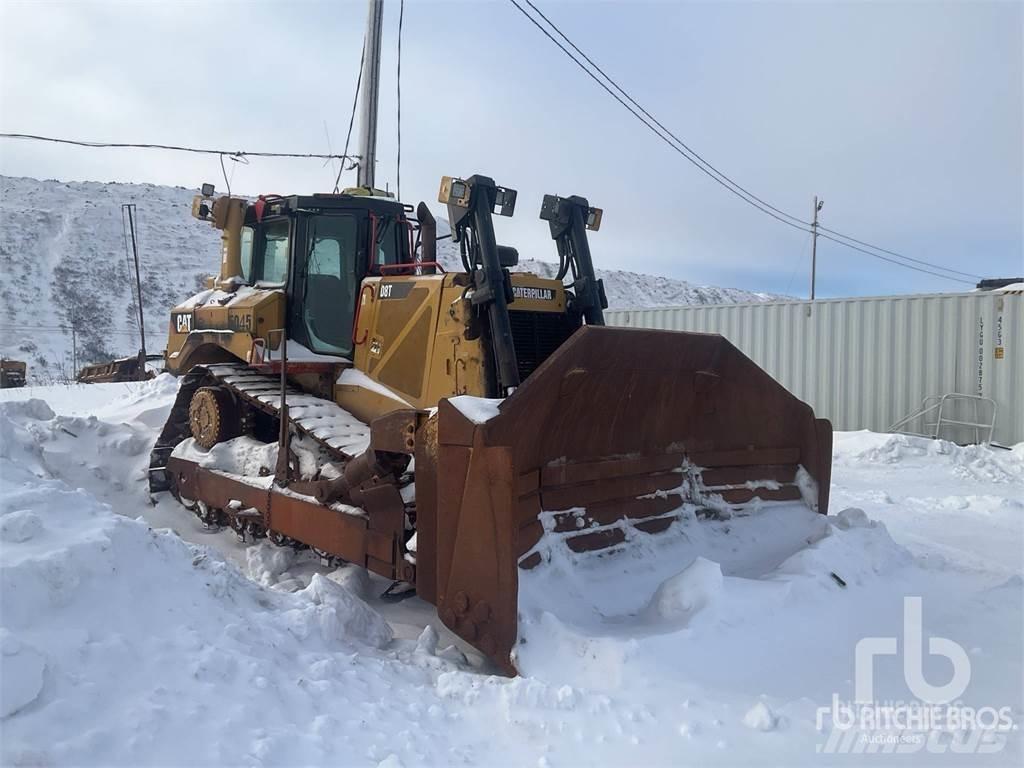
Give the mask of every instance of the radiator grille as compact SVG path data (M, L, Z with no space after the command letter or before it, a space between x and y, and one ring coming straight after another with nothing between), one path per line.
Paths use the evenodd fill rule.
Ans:
M567 340L578 327L578 323L570 313L515 311L510 310L509 314L520 379L524 380L560 346Z

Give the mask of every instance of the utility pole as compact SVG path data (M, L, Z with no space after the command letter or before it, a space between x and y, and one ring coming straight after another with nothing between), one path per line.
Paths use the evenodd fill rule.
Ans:
M364 73L360 90L360 157L357 176L357 186L373 188L375 179L375 160L377 136L377 123L383 5L383 0L368 0L368 13L365 44L365 54Z
M816 242L818 234L818 214L823 206L823 200L819 202L818 197L814 196L814 205L812 229L812 255L811 270L810 293L810 299L812 302L815 298L816 264Z
M136 205L131 203L122 205L122 209L127 211L134 262L139 331L140 331L140 350L139 354L140 376L144 380L145 374L146 346L145 337L143 300L141 290L140 265L135 227Z
M77 337L76 320L74 307L72 304L71 311L71 327L73 347L72 378L77 377L78 370L77 361Z

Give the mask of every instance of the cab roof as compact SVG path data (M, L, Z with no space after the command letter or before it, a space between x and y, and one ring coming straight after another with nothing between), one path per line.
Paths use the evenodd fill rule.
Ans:
M264 198L266 207L262 217L284 215L300 211L322 211L326 212L344 210L371 211L380 214L397 216L405 212L405 207L395 199L378 196L320 193L310 195L268 196ZM246 220L255 219L255 206L249 204L246 213Z

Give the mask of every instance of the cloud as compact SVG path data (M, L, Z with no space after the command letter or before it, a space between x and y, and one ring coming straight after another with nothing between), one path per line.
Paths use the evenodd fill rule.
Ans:
M1024 272L1021 6L1017 4L587 4L543 4L544 12L692 147L749 189L795 215L809 217L813 195L825 198L824 224L906 254L984 275ZM409 2L403 39L402 194L407 201L434 200L440 175L485 173L521 192L516 218L498 223L499 240L516 244L524 255L553 259L553 246L537 213L543 193L583 194L606 210L604 227L592 239L597 264L765 291L806 290L807 235L785 227L736 199L662 144L574 66L507 3ZM363 31L365 3L37 4L6 2L0 12L0 128L64 136L177 143L256 150L321 151L341 149L345 139ZM15 175L193 185L209 179L223 188L217 158L62 148L0 141L0 172ZM820 295L951 290L958 284L900 269L819 240ZM234 188L248 193L329 190L334 172L317 161L257 161L232 167ZM395 183L395 3L387 3L382 71L378 184Z

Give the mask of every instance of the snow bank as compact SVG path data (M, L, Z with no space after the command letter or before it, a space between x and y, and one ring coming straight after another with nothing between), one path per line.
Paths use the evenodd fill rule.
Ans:
M859 507L872 519L881 520L911 552L937 566L951 565L978 573L996 573L1002 578L1024 571L1021 523L1024 518L1024 443L1007 450L985 446L959 446L948 442L903 435L886 435L862 431L836 434L834 438L832 508Z
M90 494L51 477L31 446L47 436L39 417L53 416L36 401L16 407L4 403L0 411L7 450L0 466L0 537L3 547L0 577L2 680L0 715L3 719L2 763L34 762L81 763L83 756L103 751L109 761L126 764L237 761L239 755L217 754L218 738L178 740L182 725L215 706L236 709L256 691L271 689L268 698L302 685L311 668L337 656L349 657L362 647L381 648L391 643L392 630L380 616L344 586L315 574L309 586L293 594L262 590L211 550L188 545L171 532L151 530L145 523L119 515ZM108 738L125 727L133 736L127 739ZM168 707L183 710L181 718L167 717Z
M934 470L941 466L947 467L957 477L967 481L976 480L1020 485L1024 476L1024 443L1010 450L996 449L982 445L961 446L947 441L900 434L882 434L864 431L837 433L834 441L833 462L841 466L874 465L928 466Z
M723 591L724 580L720 564L698 556L686 569L659 585L650 603L648 612L665 621L686 624L695 614L713 604Z
M320 574L314 574L309 586L297 593L297 597L306 598L309 603L285 613L285 618L289 623L289 629L301 639L308 636L312 628L318 628L323 639L327 641L341 637L353 638L376 648L382 648L392 640L393 632L381 616L343 585Z
M43 656L32 647L26 645L7 629L0 629L0 663L4 672L0 678L0 719L5 718L17 712L37 699L43 687L43 676L46 666Z
M764 732L773 730L779 725L779 719L764 702L758 702L744 715L743 722L747 727Z
M629 681L663 667L673 669L666 678L680 684L694 674L711 679L727 665L762 677L739 658L721 658L722 645L743 646L738 632L758 633L765 621L774 624L787 615L795 625L805 621L810 606L835 600L843 590L836 576L850 588L872 582L910 562L910 555L891 539L884 525L871 523L850 529L851 513L836 519L846 521L843 528L799 505L783 504L727 521L704 521L689 513L663 534L637 534L623 551L570 554L560 540L541 547L543 563L520 577L520 641L517 650L520 669L537 676L579 681L598 688L629 686ZM783 654L779 663L792 666L803 660Z
M649 536L633 532L628 546L617 552L572 554L550 530L536 547L542 563L520 577L520 636L516 651L519 667L532 678L603 692L614 700L642 701L660 722L670 710L679 714L677 729L695 763L716 761L713 748L729 749L732 763L810 764L815 759L792 746L815 738L815 702L828 704L832 695L851 700L855 646L864 637L902 637L903 596L920 596L925 607L925 634L951 638L975 655L972 682L963 699L971 706L1008 706L1019 714L1022 653L1003 641L1006 632L1020 644L1024 579L1005 574L1024 571L1024 468L1017 453L894 436L838 434L831 518L813 514L800 505L777 505L725 521L702 521L687 513L665 533ZM896 662L875 683L879 698L905 701L914 698ZM1020 754L1020 738L1010 734L999 758L1010 763ZM938 656L924 661L937 681L949 677ZM899 541L890 527L918 532ZM980 656L986 656L986 672L979 671Z
M520 679L503 679L472 667L416 598L400 603L384 622L379 583L355 567L319 569L308 554L262 544L241 548L231 534L206 533L176 504L149 502L144 480L155 411L169 407L175 384L156 380L147 396L124 392L90 417L60 415L44 403L3 403L0 413L0 763L44 765L436 765L723 764L820 765L824 735L815 728L816 708L852 696L854 647L862 637L901 637L903 597L921 596L925 635L949 638L969 651L973 676L962 700L971 707L1011 705L1018 722L1024 713L1020 695L1024 584L1024 497L1019 453L889 441L889 436L837 435L832 517L817 516L800 505L766 505L756 514L706 522L689 513L662 535L635 533L629 549L604 555L570 553L558 538L544 537L538 547L543 563L520 577ZM881 660L875 695L894 700L910 698L896 659ZM995 765L1021 763L1019 730L991 758ZM934 754L872 754L871 763L932 764ZM925 659L925 676L936 684L948 678L944 659ZM163 526L173 526L199 545L188 543Z

